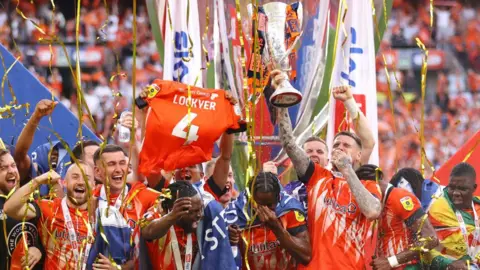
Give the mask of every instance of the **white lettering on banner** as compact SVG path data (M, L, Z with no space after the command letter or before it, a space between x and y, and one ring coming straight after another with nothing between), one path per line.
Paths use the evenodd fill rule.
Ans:
M223 231L218 225L217 222L219 219L218 215L213 221L213 225L222 236L222 238L226 238L226 234Z
M224 219L227 224L234 224L238 219L237 211L235 209L231 209L233 210L227 211L224 213L226 214L224 218ZM233 217L231 221L230 219L229 221L228 216L232 216ZM223 214L223 211L222 212Z
M353 54L363 54L363 49L359 47L354 47L354 46L357 42L357 36L356 31L354 27L351 27L351 45L350 49L349 68L349 72L347 75L346 73L342 71L341 73L341 77L349 82L349 86L356 87L356 84L354 80L349 77L356 68L356 63L352 57Z
M174 81L184 82L183 80L185 76L189 73L189 70L183 59L187 59L189 56L188 46L188 42L189 42L187 33L183 31L175 32L174 51L174 57L173 78Z
M210 248L211 251L215 250L218 246L218 241L215 236L214 238L213 235L213 229L211 228L209 229L207 229L205 235L205 241L209 242L213 242L213 244ZM210 236L211 235L213 236Z
M201 100L193 98L191 98L191 102L190 107L195 108L206 110L211 110L215 111L216 109L216 102L210 101ZM188 102L188 97L175 95L173 101L174 104L176 104L188 107L190 102Z

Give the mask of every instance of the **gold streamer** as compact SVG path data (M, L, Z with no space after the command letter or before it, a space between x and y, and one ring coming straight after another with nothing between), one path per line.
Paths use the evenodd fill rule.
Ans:
M421 172L424 177L424 161L426 156L424 150L425 145L424 130L425 122L424 124L425 110L425 100L426 82L426 78L428 67L427 61L428 59L428 51L422 41L417 37L416 39L417 45L424 53L422 62L421 75L421 113L420 132L419 137L420 135L421 157Z
M202 48L206 57L206 67L208 68L210 65L208 50L206 49L205 44L206 42L208 45L208 38L207 36L209 28L210 18L210 9L207 3L206 12L206 24L203 36L203 39Z

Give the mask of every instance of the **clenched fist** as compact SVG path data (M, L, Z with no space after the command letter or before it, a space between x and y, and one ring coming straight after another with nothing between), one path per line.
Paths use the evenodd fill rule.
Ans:
M335 99L340 101L344 102L352 98L353 98L352 92L350 86L337 86L339 87L335 87L332 89L332 93Z

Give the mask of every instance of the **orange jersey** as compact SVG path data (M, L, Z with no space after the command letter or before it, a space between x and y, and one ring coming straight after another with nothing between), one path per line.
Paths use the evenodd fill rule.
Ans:
M171 230L169 230L166 236L160 240L158 244L160 251L156 255L155 262L158 264L155 269L170 270L176 270L175 262L172 244ZM175 233L177 238L181 259L182 265L185 265L185 254L186 250L187 236L184 232L180 227L174 226ZM195 257L198 252L198 243L197 238L195 233L192 233L192 259L191 257L192 264L195 260Z
M139 255L140 227L138 223L148 210L157 206L157 200L160 193L152 189L146 187L143 183L135 182L134 184L128 185L129 189L126 198L122 201L125 201L120 210L133 232L133 242L135 246L135 260ZM114 206L116 200L120 194L115 195L111 194L110 197L110 205ZM96 187L93 193L94 197L99 197L102 184Z
M408 191L400 188L390 187L390 189L386 191L384 206L381 217L379 220L379 227L377 247L377 253L379 257L388 257L396 255L403 251L407 250L413 242L413 233L407 228L411 227L414 222L425 214L421 206L420 202L415 195ZM393 269L404 269L403 265ZM412 262L414 265L416 262Z
M70 239L68 230L66 226L61 204L62 200L60 197L53 200L40 200L35 203L36 212L39 219L37 226L40 233L40 237L43 245L46 251L46 257L44 265L44 269L50 269L54 270L63 269L78 269L78 264L75 258ZM78 242L82 242L86 243L88 232L88 227L94 224L85 224L89 221L88 214L88 210L78 210L69 207L69 211L76 234ZM78 248L79 252L85 248L80 244Z
M362 214L346 180L336 173L330 171L310 161L309 167L305 175L300 180L305 183L307 188L308 210L308 228L312 245L312 259L308 266L299 265L298 269L365 269L364 254L364 248L367 238L367 234L371 234L371 222ZM375 181L362 181L363 186L376 197L381 199L381 193L379 187Z
M224 90L203 89L191 86L190 91L192 103L189 107L187 85L178 82L155 80L155 84L159 86L160 90L155 96L147 99L150 108L147 116L145 137L140 155L139 171L144 175L159 174L162 168L168 171L201 163L211 159L215 141L228 129L238 129L240 116L235 113L234 108L226 98Z
M280 242L272 231L263 225L258 225L244 231L243 232L243 238L249 240L248 253L248 264L250 269L259 270L272 270L295 269L295 264L287 251L280 246ZM292 235L295 235L306 230L307 230L305 218L302 213L295 211L289 211L288 213L280 217L279 219L284 228ZM242 269L247 269L246 265L244 264Z

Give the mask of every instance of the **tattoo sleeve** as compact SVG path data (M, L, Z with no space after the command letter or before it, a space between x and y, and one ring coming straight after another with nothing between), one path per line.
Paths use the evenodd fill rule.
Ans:
M303 177L305 174L308 168L310 160L304 151L296 144L294 139L291 121L289 116L288 109L284 108L277 108L279 125L279 130L280 138L282 145L292 162L297 173L299 177Z
M350 165L349 168L342 170L342 174L343 173L348 183L358 205L363 215L364 215L370 220L378 218L381 212L381 205L380 200L376 198L366 189L358 178L355 172Z

